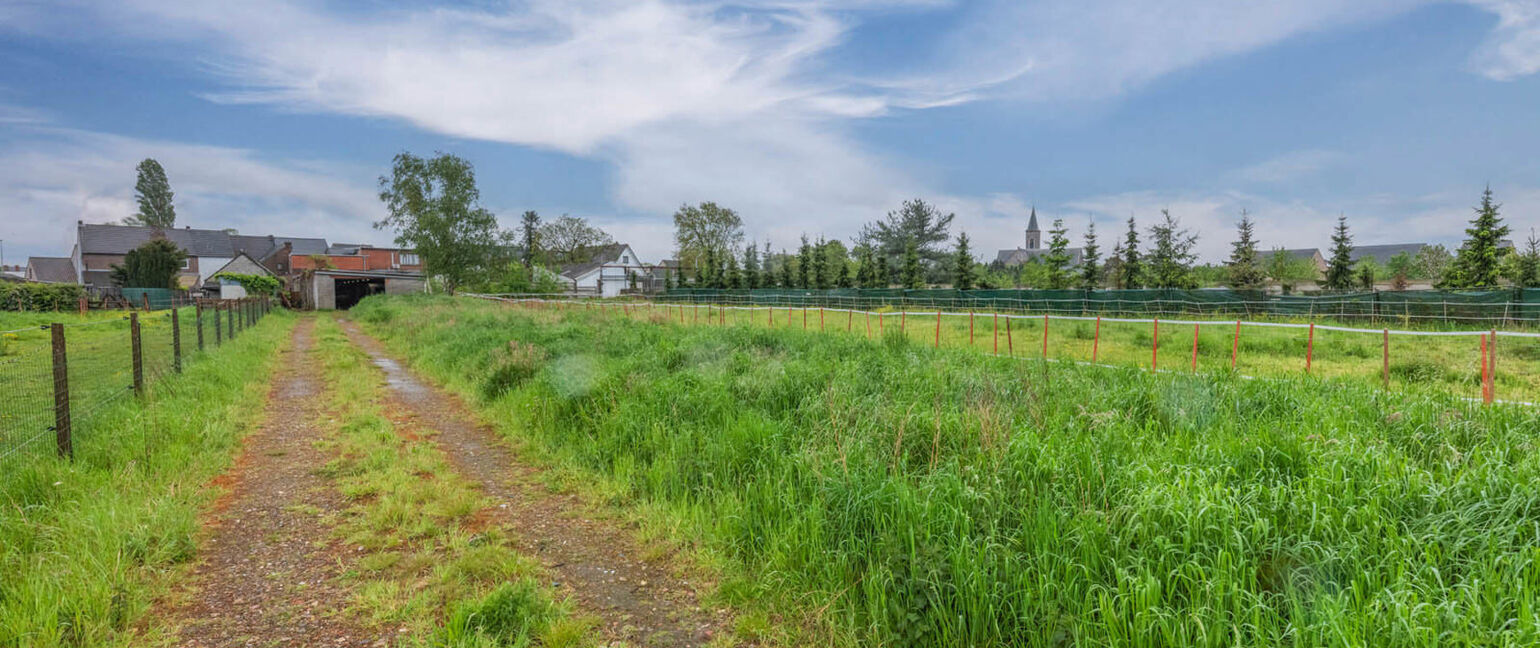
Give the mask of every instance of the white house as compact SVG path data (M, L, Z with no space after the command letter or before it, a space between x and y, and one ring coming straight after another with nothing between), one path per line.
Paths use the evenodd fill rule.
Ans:
M634 273L637 277L638 285L643 285L650 276L649 265L641 261L629 245L621 243L592 248L588 262L571 264L562 268L561 277L571 284L574 292L605 297L615 297L630 286L629 276Z

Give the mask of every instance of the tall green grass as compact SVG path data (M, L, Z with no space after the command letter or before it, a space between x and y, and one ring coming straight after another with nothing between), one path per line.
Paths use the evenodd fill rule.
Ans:
M271 367L295 320L292 315L276 312L234 342L189 365L185 374L153 384L146 400L124 399L97 413L74 431L75 461L63 461L44 451L7 464L0 476L0 647L136 645L131 630L174 575L194 558L198 513L214 496L206 484L227 465L240 437L259 422Z
M667 512L689 536L730 557L739 570L723 589L741 600L795 601L849 643L927 646L1362 646L1533 645L1540 640L1540 459L1534 451L1540 420L1531 409L1475 407L1452 399L1390 394L1349 382L1234 379L1225 374L1167 375L988 358L961 350L937 352L893 334L881 341L789 331L640 324L613 317L522 310L438 297L367 299L354 313L425 369L481 402L508 434L550 451L558 461L613 484L634 505ZM539 349L539 369L486 397L483 388L512 339Z

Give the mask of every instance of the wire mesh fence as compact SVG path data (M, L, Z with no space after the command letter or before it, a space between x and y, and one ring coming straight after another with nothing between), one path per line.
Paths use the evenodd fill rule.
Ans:
M893 335L929 346L969 349L992 355L1153 371L1227 371L1245 378L1306 375L1372 382L1388 389L1433 388L1475 401L1531 404L1540 401L1540 333L1523 326L1496 327L1424 322L1400 329L1394 321L1343 323L1211 317L1116 317L1094 314L1062 314L1050 308L1034 312L1020 303L994 301L995 308L966 308L957 302L938 300L926 306L885 297L864 299L848 296L822 306L790 300L776 304L737 303L718 294L699 301L688 295L671 295L655 301L586 299L543 295L470 295L516 305L610 313L644 321L694 325L742 325L823 332L841 332L885 339Z
M142 396L153 386L231 340L271 311L274 303L264 297L233 300L167 300L161 310L126 311L0 332L0 469L46 452L72 456L74 436L89 432L93 422L118 401Z

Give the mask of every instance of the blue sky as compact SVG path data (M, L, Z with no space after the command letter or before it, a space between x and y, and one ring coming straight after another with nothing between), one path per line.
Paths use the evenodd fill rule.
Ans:
M1027 209L1065 220L1077 237L1092 220L1106 233L1130 216L1150 221L1165 207L1200 235L1205 258L1222 258L1240 209L1254 214L1265 246L1323 246L1338 213L1348 216L1361 243L1456 242L1482 187L1490 182L1520 240L1540 219L1540 0L1215 2L1192 0L743 0L537 0L414 5L378 2L47 2L0 0L0 232L7 260L67 253L75 219L102 223L132 214L133 166L143 156L160 159L172 180L181 224L352 241L389 241L369 225L382 215L374 183L396 152L454 152L476 163L484 202L510 225L524 209L588 217L653 261L671 251L671 211L682 203L713 200L741 211L750 237L790 248L801 233L846 238L908 197L924 197L955 213L983 256L1020 244Z

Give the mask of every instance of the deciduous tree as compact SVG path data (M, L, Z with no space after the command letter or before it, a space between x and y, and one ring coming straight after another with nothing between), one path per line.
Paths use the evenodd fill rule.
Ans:
M154 158L146 158L137 165L137 177L134 191L139 210L123 222L126 224L162 228L174 227L175 213L173 202L174 195L163 167Z
M467 161L454 155L440 153L429 160L404 152L395 156L390 177L379 178L380 199L386 204L388 215L375 224L375 228L395 230L397 246L416 250L427 275L437 277L451 294L473 277L500 265L497 261L509 237L499 229L495 215L480 206L473 166Z

